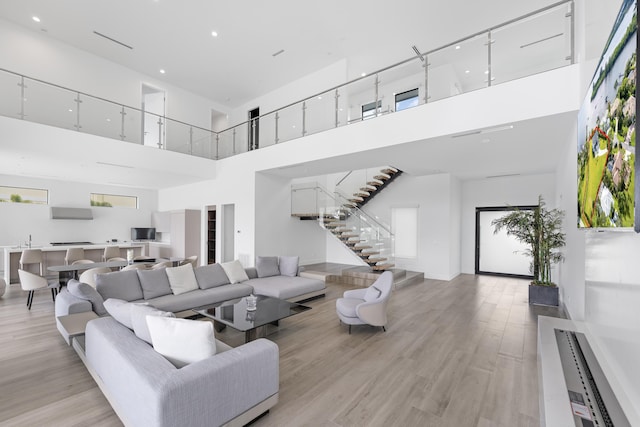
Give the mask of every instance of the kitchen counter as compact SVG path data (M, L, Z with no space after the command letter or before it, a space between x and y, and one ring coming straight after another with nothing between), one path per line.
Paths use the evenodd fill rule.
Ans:
M104 243L77 245L58 245L54 246L48 245L44 246L32 245L31 249L40 249L43 253L43 270L46 275L46 270L48 266L57 265L63 265L66 252L68 248L83 248L85 251L85 259L89 259L97 262L102 261L102 256L106 247L115 246L121 248L121 257L126 258L126 249L134 249L134 256L144 255L145 244L134 242L118 242L116 243ZM5 246L3 255L4 267L4 278L7 284L19 282L18 274L19 262L22 252L28 247L10 246ZM35 270L35 266L30 266L34 268L33 273L39 273Z

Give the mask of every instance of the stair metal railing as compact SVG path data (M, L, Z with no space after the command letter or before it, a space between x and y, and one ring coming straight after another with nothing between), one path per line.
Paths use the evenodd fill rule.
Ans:
M7 70L0 68L0 115L21 119L162 149L215 159L223 158L387 114L560 67L574 63L574 0L564 0L424 53L414 46L415 56L279 108L219 132L190 124ZM250 124L260 124L259 147L249 147Z
M345 195L338 193L333 194L317 182L292 185L291 191L292 215L304 218L316 219L319 226L327 230L356 254L365 263L375 268L381 264L394 264L394 236L390 227L357 207L349 206Z

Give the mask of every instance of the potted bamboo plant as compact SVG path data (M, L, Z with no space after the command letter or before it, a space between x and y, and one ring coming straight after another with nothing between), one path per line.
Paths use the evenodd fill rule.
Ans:
M512 236L529 247L522 253L532 258L530 269L533 275L533 280L529 289L529 304L558 305L558 286L551 281L551 265L561 262L564 258L562 253L557 250L565 246L565 235L561 230L564 211L557 209L547 209L542 196L539 196L539 205L532 210L523 210L517 209L502 217L492 221L495 234L504 228L507 234Z

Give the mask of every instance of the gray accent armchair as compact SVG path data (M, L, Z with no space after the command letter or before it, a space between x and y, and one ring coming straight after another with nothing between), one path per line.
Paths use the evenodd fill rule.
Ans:
M336 311L341 322L349 325L349 333L351 333L351 326L367 324L374 326L381 326L384 332L387 321L386 307L392 291L393 279L393 273L389 271L385 271L369 288L345 291L342 298L337 299L336 304Z

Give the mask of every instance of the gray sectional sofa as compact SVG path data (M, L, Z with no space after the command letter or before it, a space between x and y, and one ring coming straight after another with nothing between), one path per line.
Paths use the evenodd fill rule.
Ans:
M76 292L72 294L69 290L74 288L63 288L55 300L55 313L58 330L70 345L70 338L56 317L93 310L99 317L107 314L102 305L104 300L115 298L131 302L147 303L161 310L177 313L184 312L196 307L211 304L255 294L270 296L295 302L324 295L327 287L323 281L298 276L301 270L295 260L295 268L291 265L289 270L283 268L282 275L279 269L264 270L262 258L272 263L274 257L257 257L257 267L243 269L245 275L240 282L237 278L230 279L219 263L195 268L196 288L176 295L170 285L165 269L151 270L132 270L98 274L96 279L98 295L83 295Z
M259 339L233 349L216 339L215 354L178 369L154 348L149 341L145 342L134 326L133 330L110 308L113 304L144 303L168 313L190 312L192 308L247 296L254 293L298 301L324 294L325 282L298 276L297 258L289 257L283 261L281 274L276 256L276 269L273 256L253 268L243 269L239 262L227 269L218 264L192 268L190 264L182 267L153 270L129 270L96 275L96 288L72 279L56 297L55 310L58 329L68 343L73 345L101 390L125 425L146 427L244 425L277 404L279 387L279 357L277 345L265 339ZM99 317L87 323L85 336L72 341L57 317L94 310Z
M129 329L109 316L90 321L86 328L84 353L78 351L94 379L125 426L156 427L195 426L240 426L246 424L276 404L278 400L279 382L279 356L277 344L265 339L259 339L233 349L216 340L217 354L181 368L177 368Z

